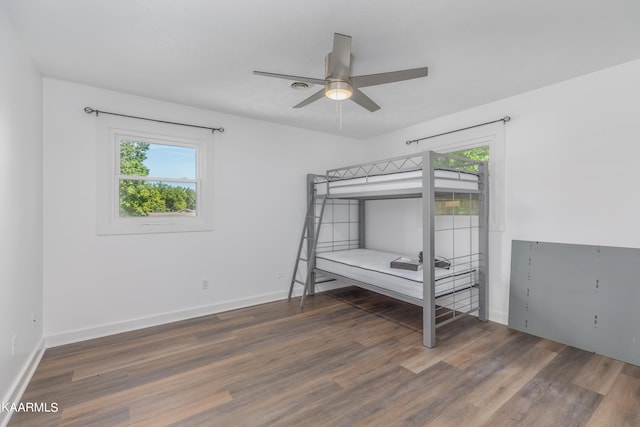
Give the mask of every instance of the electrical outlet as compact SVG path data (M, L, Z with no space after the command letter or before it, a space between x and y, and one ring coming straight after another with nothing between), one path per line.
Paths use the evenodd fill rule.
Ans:
M11 345L11 355L14 356L16 352L17 339L17 335L13 335Z
M209 288L209 281L208 279L204 279L203 281L202 279L202 290L208 290Z

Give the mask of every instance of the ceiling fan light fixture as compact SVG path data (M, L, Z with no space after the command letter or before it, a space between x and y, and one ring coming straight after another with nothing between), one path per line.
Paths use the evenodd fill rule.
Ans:
M325 89L324 95L330 99L339 101L348 99L352 96L353 92L353 87L349 82L341 81L332 81L326 84Z

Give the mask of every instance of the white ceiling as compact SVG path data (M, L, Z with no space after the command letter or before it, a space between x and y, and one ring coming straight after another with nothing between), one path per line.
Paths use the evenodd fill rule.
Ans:
M51 77L244 116L357 138L364 138L394 130L632 60L640 58L640 1L636 0L323 0L180 0L1 0L0 7L4 8L44 76ZM324 98L300 110L291 107L321 88L315 86L307 91L292 90L288 81L252 75L252 70L324 78L324 56L331 50L334 31L353 36L354 76L428 66L429 77L362 89L383 108L373 114L349 101L342 103L342 130L339 126L337 103Z

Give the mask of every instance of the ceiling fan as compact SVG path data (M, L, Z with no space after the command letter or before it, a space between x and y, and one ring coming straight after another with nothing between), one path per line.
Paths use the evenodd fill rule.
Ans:
M313 84L324 85L323 89L297 104L292 108L301 108L325 96L330 99L337 100L343 100L350 99L371 112L377 111L381 107L363 93L360 88L384 84L423 77L427 76L428 68L426 67L383 73L358 76L351 76L352 62L354 58L351 52L351 36L335 33L333 41L333 50L325 56L325 79L312 78L258 71L254 71L253 74Z

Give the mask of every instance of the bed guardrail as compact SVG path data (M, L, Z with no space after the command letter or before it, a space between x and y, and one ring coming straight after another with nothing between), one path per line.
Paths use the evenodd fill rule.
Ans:
M327 170L324 182L317 183L318 194L325 194L329 197L355 198L369 198L420 197L422 193L422 176L426 170L433 174L433 181L437 190L476 190L482 162L435 153L431 155L430 165L424 165L424 156L420 153L334 169Z
M333 182L357 178L365 178L373 176L386 175L402 172L406 172L422 170L423 166L423 158L422 153L418 153L407 156L402 156L371 162L364 163L341 168L326 170L326 182ZM444 170L455 172L478 174L480 165L483 162L469 159L456 157L434 152L431 157L435 169Z
M378 161L359 164L336 169L327 170L325 179L329 182L379 175L384 175L392 173L413 171L422 169L423 158L421 153L409 156L402 156Z

